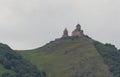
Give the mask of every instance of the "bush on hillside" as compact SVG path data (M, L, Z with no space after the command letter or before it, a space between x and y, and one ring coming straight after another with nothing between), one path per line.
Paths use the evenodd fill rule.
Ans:
M20 55L15 52L10 48L6 45L2 44L0 44L0 63L4 68L8 70L13 71L13 74L7 72L3 74L2 73L2 77L44 77L47 75L45 73L41 72L33 65L28 61L22 58Z
M108 44L102 44L96 41L95 40L94 44L99 53L103 56L105 63L108 64L109 68L109 69L113 74L115 77L120 77L120 50L117 49L114 45Z

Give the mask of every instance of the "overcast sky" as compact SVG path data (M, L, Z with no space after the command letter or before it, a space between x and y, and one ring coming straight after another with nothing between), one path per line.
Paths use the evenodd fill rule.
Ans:
M31 49L39 47L44 45L50 41L51 41L62 36L62 32L65 27L67 27L69 31L69 35L71 35L71 33L75 27L77 23L81 24L82 28L86 34L93 38L94 39L104 43L110 43L114 44L118 48L120 48L120 0L0 0L0 42L7 44L12 48L21 50L26 49Z

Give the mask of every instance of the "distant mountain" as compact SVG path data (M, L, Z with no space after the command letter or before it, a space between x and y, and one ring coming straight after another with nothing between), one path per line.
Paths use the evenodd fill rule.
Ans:
M45 72L41 72L32 64L28 61L24 59L18 54L14 51L8 46L4 44L0 43L0 77L45 77Z
M35 65L42 71L45 71L48 77L120 77L120 51L118 51L116 47L110 44L103 44L99 42L95 41L92 39L86 36L82 36L84 37L70 37L59 39L56 40L49 43L42 47L36 49L23 51L19 51L18 53L20 53L26 59L30 61Z

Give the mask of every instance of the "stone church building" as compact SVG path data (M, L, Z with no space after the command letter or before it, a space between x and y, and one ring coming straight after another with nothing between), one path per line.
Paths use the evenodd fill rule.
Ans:
M81 28L80 24L77 24L76 29L72 32L72 36L75 37L80 37L84 35L83 30L81 30Z
M81 30L81 26L82 25L78 24L77 23L76 28L72 33L72 37L80 37L84 36L84 33L82 29ZM67 28L65 28L63 32L63 34L62 38L66 38L69 37Z

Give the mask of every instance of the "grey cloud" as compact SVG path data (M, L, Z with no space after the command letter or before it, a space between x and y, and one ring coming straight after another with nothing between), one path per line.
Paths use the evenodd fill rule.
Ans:
M119 23L120 25L119 19L120 21L120 9L119 11L120 4L119 6L120 1L118 0L70 0L0 0L0 33L1 39L0 37L1 42L5 43L9 45L13 48L16 49L29 49L38 47L43 45L50 41L55 39L61 37L62 33L62 31L66 26L69 30L69 34L71 34L71 32L74 28L77 23L79 22L82 26L86 34L87 34L93 38L102 42L107 42L115 44L119 49L120 47L120 35L119 37L120 30Z

